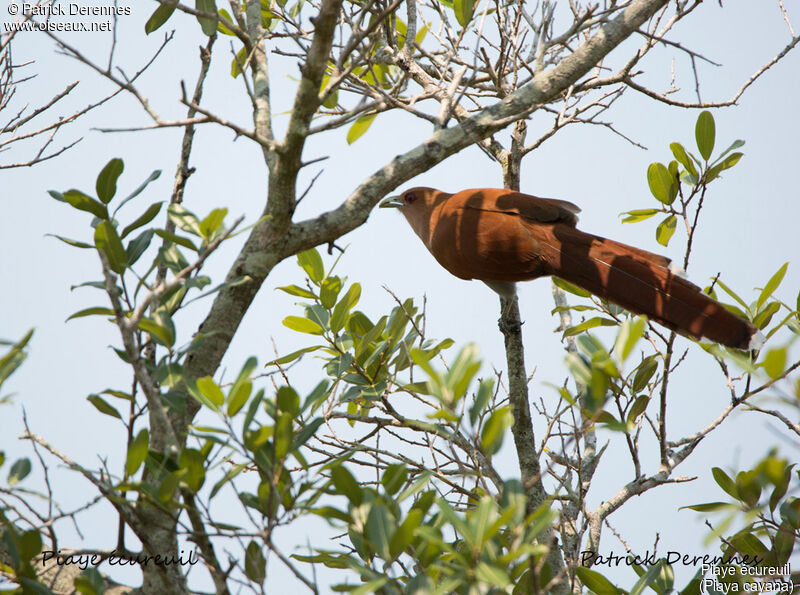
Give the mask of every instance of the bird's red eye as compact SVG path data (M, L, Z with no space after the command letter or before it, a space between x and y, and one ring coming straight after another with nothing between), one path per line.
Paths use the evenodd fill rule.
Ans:
M406 204L410 204L417 200L417 195L413 192L409 192L404 195L403 199Z

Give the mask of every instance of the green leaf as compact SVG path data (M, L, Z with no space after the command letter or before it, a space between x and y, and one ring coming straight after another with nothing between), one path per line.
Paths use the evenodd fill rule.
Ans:
M154 233L152 229L148 229L129 242L126 249L126 253L128 261L128 265L131 266L137 261L148 247L152 240Z
M215 34L217 29L217 24L215 19L197 16L197 19L201 26L201 28L204 34L209 37ZM217 10L214 0L196 0L195 6L198 11L217 14Z
M696 178L698 177L698 173L694 164L683 147L680 143L675 142L670 144L670 148L677 161L683 166L688 173Z
M387 561L391 560L390 542L395 530L395 522L385 505L379 504L373 504L370 509L368 515L364 534L380 556Z
M325 276L323 263L319 254L315 248L312 248L297 255L297 260L299 265L306 273L314 284L319 285Z
M303 288L296 285L289 285L275 288L277 289L298 297L302 297L310 299L316 299L317 297L315 294Z
M632 351L636 344L643 335L646 326L645 319L640 316L632 320L626 320L621 324L615 345L615 349L617 356L621 361L625 361Z
M567 292L576 295L580 297L590 297L591 293L585 290L558 277L553 276L551 279L554 285Z
M161 174L161 170L154 170L142 184L133 191L133 192L120 202L115 211L115 214L125 204L140 194L150 183L158 178Z
M310 334L319 335L323 335L323 330L321 326L315 322L304 317L292 316L288 316L283 321L283 325L292 330L299 332Z
M498 452L502 444L506 430L512 425L513 421L509 406L504 406L492 412L482 429L481 436L481 444L485 452L490 455Z
M180 454L179 463L181 470L185 470L186 472L181 479L189 488L193 493L199 491L205 480L205 470L204 466L205 458L200 450L192 448L184 448Z
M453 0L453 9L457 20L461 27L466 27L472 18L477 1L478 0Z
M203 236L199 221L196 215L181 205L179 204L171 204L168 208L168 214L169 218L177 227L186 232L195 235L199 237Z
M338 333L345 325L347 317L350 311L359 301L361 292L361 287L359 283L353 283L343 297L334 307L330 322L331 329L334 333Z
M740 152L736 152L728 156L708 170L705 177L706 184L718 177L721 172L735 166L744 154Z
M774 348L769 350L764 358L762 364L765 371L770 377L774 379L781 376L786 368L787 356L787 350L786 346L781 348Z
M761 310L762 306L778 287L782 281L787 271L788 265L788 261L780 267L763 288L758 298L756 308L757 311Z
M123 231L120 237L123 239L133 231L145 225L154 219L158 214L163 204L161 201L153 204L139 217L123 229Z
M640 415L644 413L650 401L650 397L644 395L640 395L634 402L627 416L627 421L632 424Z
M494 565L490 565L482 561L478 565L475 569L475 575L478 580L484 583L504 589L511 584L511 580L507 574L500 568ZM456 4L459 0L455 0Z
M236 79L242 72L241 68L244 66L248 57L247 47L245 46L240 49L235 55L232 61L231 66L231 76Z
M93 404L96 409L102 413L115 418L122 420L122 418L118 411L101 397L99 395L93 394L87 397L88 401Z
M656 230L656 238L659 243L665 246L667 246L676 229L677 220L675 215L669 215L659 224Z
M588 568L579 566L575 570L578 577L583 584L587 588L597 595L618 595L621 593L619 589L613 585L610 581L601 574Z
M705 109L698 117L695 130L695 135L698 149L705 162L709 159L713 150L715 142L715 123L712 114Z
M594 317L575 326L569 328L564 331L562 338L564 338L577 335L591 328L594 328L600 326L615 326L618 324L616 320L600 317Z
M91 307L77 312L68 317L66 321L87 316L96 315L111 316L112 318L115 314L113 310L109 308L103 307Z
M337 465L331 468L331 478L338 493L345 496L353 505L357 506L361 504L363 496L362 490L353 476L343 465Z
M145 33L148 35L162 26L172 15L177 5L177 2L167 4L167 3L159 5L159 6L148 19L145 25Z
M30 474L32 467L30 460L27 458L19 458L11 467L7 478L7 482L10 487L15 485L21 481Z
M299 396L295 390L288 386L282 386L278 388L276 400L278 409L283 412L288 413L295 417L298 414L300 405L300 400Z
M361 116L355 121L348 131L346 138L347 143L352 144L366 132L378 114L371 114L369 115Z
M162 229L155 229L154 233L167 241L187 248L198 253L198 249L192 241L187 238L168 232Z
M739 493L733 480L719 467L712 467L712 474L717 484L729 495L738 500L739 498Z
M221 406L224 402L224 394L220 388L211 376L205 376L196 380L196 385L201 393L217 406Z
M45 236L54 237L67 244L74 247L83 249L90 248L95 248L90 244L67 238L54 234L45 234Z
M320 295L320 300L323 307L327 309L331 308L336 304L336 300L342 287L342 281L340 277L334 276L328 276L322 281Z
M152 338L167 347L172 347L175 341L175 329L170 320L165 324L152 318L146 317L142 317L139 322L138 327L141 330L151 335Z
M228 212L228 208L215 208L202 220L199 223L199 228L202 238L207 241L211 241L222 228L224 219Z
M712 502L710 503L706 503L687 506L681 507L681 509L687 509L694 510L700 512L715 512L730 509L733 505L729 503L723 502Z
M62 194L67 203L79 210L88 212L101 219L107 220L109 218L106 206L100 202L86 195L80 191L75 189L71 189Z
M381 483L388 494L393 495L401 489L407 480L408 476L408 470L404 464L392 464L387 466L381 479Z
M658 365L658 362L655 356L650 356L640 363L636 370L632 384L632 391L635 393L642 391L657 369Z
M666 166L661 163L656 162L650 164L647 171L647 178L650 190L654 197L659 201L668 205L672 203L677 195L677 184L675 179L670 173Z
M260 584L264 582L266 577L266 561L261 546L255 540L251 540L246 548L245 557L245 573L247 577L256 584Z
M117 181L124 169L124 164L122 159L114 158L107 163L101 171L96 180L96 190L98 197L104 204L108 204L116 193L117 187Z
M235 36L234 32L226 26L222 20L219 21L217 31L225 35L231 36ZM219 9L218 14L221 18L227 21L232 24L235 22L228 12L224 9Z
M241 382L237 382L231 389L228 398L228 404L227 413L229 417L233 417L244 405L252 392L252 382L248 379Z
M108 261L109 267L117 274L123 274L128 264L127 254L119 236L111 221L101 221L97 226L95 230L94 239L97 249L104 253Z
M639 210L633 210L621 213L620 216L627 215L621 222L624 223L632 223L645 220L663 211L656 209L641 209Z

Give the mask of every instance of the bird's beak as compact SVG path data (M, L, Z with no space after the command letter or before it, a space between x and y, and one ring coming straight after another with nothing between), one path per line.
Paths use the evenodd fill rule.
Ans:
M389 196L379 203L379 208L397 208L401 207L405 205L400 195L393 196Z

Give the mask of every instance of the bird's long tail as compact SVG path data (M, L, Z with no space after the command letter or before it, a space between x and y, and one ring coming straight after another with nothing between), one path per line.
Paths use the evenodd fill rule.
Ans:
M704 337L727 346L740 349L757 349L764 338L753 324L728 310L723 306L703 293L701 289L673 272L667 258L620 243L563 226L553 230L555 253L551 252L548 259L553 274L590 292L633 312L642 314L679 333L697 338Z

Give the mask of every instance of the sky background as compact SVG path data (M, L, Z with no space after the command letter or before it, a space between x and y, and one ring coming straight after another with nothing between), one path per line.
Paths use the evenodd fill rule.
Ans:
M149 124L137 101L122 94L58 134L56 141L84 140L66 154L35 167L0 171L0 338L17 340L34 326L29 358L4 389L16 393L14 404L0 408L0 446L9 462L32 451L18 439L25 409L31 429L88 468L106 460L111 468L120 470L125 458L123 425L97 412L85 397L109 387L128 389L128 373L108 346L120 343L116 328L97 316L64 323L74 311L107 303L95 288L70 290L71 285L101 278L96 254L69 248L45 234L53 233L89 242L88 216L50 198L45 191L78 188L93 192L96 175L111 157L122 157L125 165L118 192L126 195L156 168L164 174L120 215L131 220L150 203L170 198L181 130L105 134L96 129ZM734 107L715 110L718 149L744 138L744 159L710 188L696 240L688 277L703 286L716 274L750 300L773 273L798 253L798 165L800 54L795 50L758 80ZM685 233L681 226L667 249L655 243L656 218L637 225L620 225L619 212L657 206L648 189L645 172L649 162L670 160L669 143L677 141L694 150L694 125L698 111L665 106L629 90L604 118L648 149L643 151L601 127L573 126L561 131L523 162L522 191L572 201L582 208L580 228L682 260ZM439 267L396 211L376 211L365 225L336 242L347 249L336 270L363 285L360 308L375 320L394 305L384 285L402 298L427 296L427 336L456 340L448 359L465 343L477 343L485 362L482 374L505 368L502 335L497 331L498 299L483 284L458 280ZM659 540L659 552L704 553L701 516L678 507L725 497L711 479L710 466L745 469L775 445L788 460L800 460L797 446L774 422L740 411L707 439L676 474L698 477L691 485L662 487L630 501L609 520L635 553L643 553ZM787 44L791 37L776 2L719 4L708 1L674 30L671 37L723 66L698 65L704 101L727 100L752 74ZM367 176L397 154L414 147L432 133L428 123L382 115L356 144L346 145L343 131L312 140L303 157L330 157L305 175L324 171L296 214L297 221L336 207ZM215 126L202 126L197 133L191 165L197 168L186 189L185 206L201 216L221 205L252 224L264 206L266 175L259 148ZM80 84L52 115L66 115L113 90L110 84L83 65L56 52L52 39L33 31L14 39L15 63L36 60L23 73L37 76L18 88L14 106L38 106L75 80ZM284 316L301 314L293 298L273 288L304 280L293 258L275 267L248 313L223 363L233 374L251 353L264 362L273 357L272 340L284 354L309 344L309 339L281 326ZM547 279L519 287L527 366L536 371L530 384L531 398L553 402L556 394L547 384L562 384L568 375ZM164 30L176 29L174 39L137 85L164 119L183 118L179 82L194 86L202 34L192 18L174 18ZM701 429L725 407L730 396L718 367L698 349L694 349L671 386L669 424L675 438ZM446 191L503 185L499 168L477 149L467 149L403 186L429 185ZM210 110L249 128L250 107L240 81L230 78L230 38L220 38L203 102ZM130 74L139 69L163 39L164 29L146 38L142 27L156 4L131 2L131 15L120 18L115 60ZM673 48L656 50L643 63L643 80L658 91L668 88L673 62L681 99L694 100L690 62ZM633 476L619 435L600 434L611 443L589 495L592 507L611 496ZM284 127L294 88L295 62L273 60L276 128ZM95 495L92 487L50 460L61 506L72 509ZM107 530L115 515L107 508L82 520L85 542L64 542L67 547L113 547L115 537ZM83 33L66 38L94 60L107 62L109 34ZM226 243L208 262L205 273L221 281L243 238ZM203 300L178 316L179 342L188 340L210 303ZM800 268L793 262L776 296L793 305L800 285ZM519 473L509 444L495 459L506 479ZM535 113L530 123L529 139L550 126L550 116ZM293 582L279 564L270 565L272 588ZM22 160L35 148L30 146L0 154L1 164ZM600 551L622 553L625 548L607 531ZM636 581L631 570L608 573L624 588ZM658 470L657 451L646 443L646 472ZM629 41L609 58L618 65L635 46ZM302 532L293 526L283 538L289 550ZM694 571L676 567L681 586ZM296 377L301 392L317 382ZM9 21L7 0L0 0L2 20ZM35 484L42 478L38 468L27 482ZM192 582L201 585L207 580L200 571ZM614 336L600 333L608 346Z

